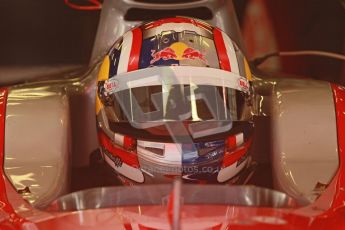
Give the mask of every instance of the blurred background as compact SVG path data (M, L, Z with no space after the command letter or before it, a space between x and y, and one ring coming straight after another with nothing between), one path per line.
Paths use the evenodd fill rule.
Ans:
M74 7L68 6L67 2L80 6L87 6L91 4L85 0L25 0L0 0L0 80L13 77L18 73L18 69L23 68L22 72L28 72L26 67L30 68L46 66L55 67L63 66L66 70L85 66L89 62L100 16L100 10L79 10ZM337 0L234 0L234 3L247 50L247 55L250 60L274 51L319 50L345 54L345 11L344 4ZM297 77L304 77L324 80L345 85L345 63L338 60L321 57L300 56L298 57L291 57L271 58L259 67L269 72L285 72Z

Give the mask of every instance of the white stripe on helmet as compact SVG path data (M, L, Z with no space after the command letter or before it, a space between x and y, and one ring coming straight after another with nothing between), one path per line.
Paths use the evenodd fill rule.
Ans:
M124 34L123 38L123 42L121 50L120 58L117 71L117 74L123 73L127 72L128 68L129 58L130 60L130 54L132 46L133 39L133 35L132 31L128 31L128 32Z

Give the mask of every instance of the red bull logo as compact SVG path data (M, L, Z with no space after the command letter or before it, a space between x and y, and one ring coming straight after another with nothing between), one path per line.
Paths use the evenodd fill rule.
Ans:
M197 59L202 61L205 63L207 62L204 54L200 52L200 51L186 45L185 43L181 42L176 42L171 45L159 51L153 50L151 50L152 54L151 55L153 58L149 64L153 64L158 61L162 59L163 60L184 60L188 59L191 60L195 60Z

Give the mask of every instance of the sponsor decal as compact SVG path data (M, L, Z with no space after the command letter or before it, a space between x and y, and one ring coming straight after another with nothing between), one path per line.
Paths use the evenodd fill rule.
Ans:
M240 88L244 91L248 91L249 89L249 85L248 81L242 78L239 79L239 83L238 83Z
M122 167L123 162L122 161L120 158L115 156L112 160L113 160L116 167Z
M111 93L112 92L118 87L119 83L117 80L113 79L110 79L104 82L104 88L107 93Z
M151 50L151 55L153 58L150 62L151 65L160 60L172 60L170 59L177 60L200 60L206 63L207 61L204 54L198 50L191 47L182 42L176 42L165 48L159 51L153 50Z
M117 156L112 155L111 153L104 149L104 151L103 149L104 153L111 159L112 162L113 160L115 167L122 167L123 161Z
M223 155L224 153L224 142L225 141L222 140L218 141L204 142L196 143L196 147L198 152L199 157L205 157L209 159L211 159L219 157Z
M187 143L182 144L182 162L184 165L187 164L202 162L209 160L221 159L223 157L224 153L224 140L217 140L219 141L203 142L195 143L191 144Z

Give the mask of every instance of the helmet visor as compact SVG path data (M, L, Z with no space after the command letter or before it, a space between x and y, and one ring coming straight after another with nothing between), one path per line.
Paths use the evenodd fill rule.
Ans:
M137 123L154 122L179 121L242 121L248 119L248 112L250 112L246 104L246 98L249 94L249 84L247 80L237 75L225 71L208 68L188 67L181 68L181 66L176 68L172 67L155 68L117 76L106 81L103 86L106 95L110 100L106 109L108 119L113 122L133 122ZM184 69L189 71L184 73Z
M184 120L189 121L237 121L245 119L244 113L245 111L245 100L246 94L238 90L220 86L200 85L193 85L161 85L132 88L117 92L111 95L113 104L107 109L112 121L117 122L153 122L180 121Z

